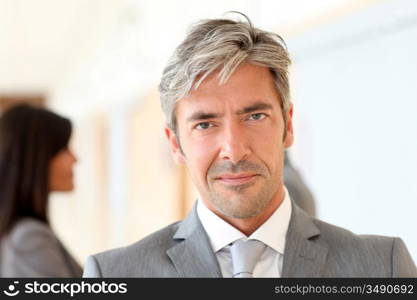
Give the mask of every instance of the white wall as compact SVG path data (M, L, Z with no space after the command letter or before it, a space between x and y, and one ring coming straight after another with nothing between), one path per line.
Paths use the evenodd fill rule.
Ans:
M402 237L417 262L417 74L417 2L408 0L384 2L307 32L288 41L294 62L293 78L293 95L296 113L296 142L293 152L295 163L304 173L317 198L318 216L322 219L349 229L357 233L369 233Z

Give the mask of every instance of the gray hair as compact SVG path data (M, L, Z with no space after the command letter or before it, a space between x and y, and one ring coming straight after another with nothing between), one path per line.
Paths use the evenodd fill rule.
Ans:
M280 98L284 119L291 104L289 88L288 69L291 62L283 39L277 34L255 28L247 17L241 14L246 18L246 22L223 19L211 19L198 22L190 29L185 39L176 49L163 72L159 88L162 109L165 115L167 126L176 132L177 128L175 110L177 101L189 94L193 88L195 91L208 75L218 70L219 84L224 84L236 69L244 63L248 62L268 68L272 75Z

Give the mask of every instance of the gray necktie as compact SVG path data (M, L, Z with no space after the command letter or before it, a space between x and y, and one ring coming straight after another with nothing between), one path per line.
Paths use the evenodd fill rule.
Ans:
M262 242L255 240L238 240L232 244L231 249L230 247L232 257L233 265L233 278L253 278L253 271L256 264L264 250L265 246Z

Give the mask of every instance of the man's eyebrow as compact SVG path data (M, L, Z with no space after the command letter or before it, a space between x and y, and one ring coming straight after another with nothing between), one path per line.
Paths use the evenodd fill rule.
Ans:
M244 108L237 111L236 114L240 115L242 114L246 114L254 111L261 110L272 110L273 106L270 104L263 102L258 102L256 103ZM187 118L187 122L192 122L205 120L217 118L221 117L221 114L215 113L211 113L207 112L197 111L198 112L194 112L191 116Z
M238 115L245 114L256 111L261 110L272 110L273 108L274 107L270 104L263 102L258 102L254 104L239 110L237 113Z
M191 116L187 118L187 122L192 122L197 121L210 119L217 118L221 115L214 113L209 113L198 111L196 112L194 112Z

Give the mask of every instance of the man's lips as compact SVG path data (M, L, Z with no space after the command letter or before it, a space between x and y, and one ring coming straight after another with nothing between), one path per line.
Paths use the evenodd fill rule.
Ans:
M223 174L215 177L215 180L217 180L225 184L234 185L239 185L247 183L254 179L259 174L249 173L241 173L237 174Z

